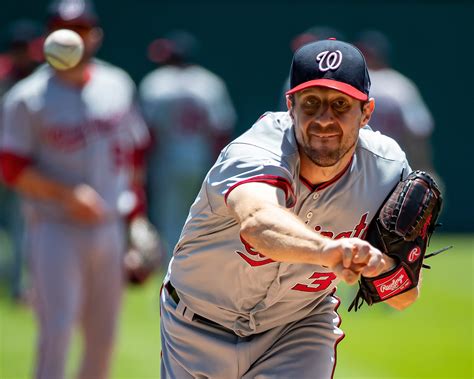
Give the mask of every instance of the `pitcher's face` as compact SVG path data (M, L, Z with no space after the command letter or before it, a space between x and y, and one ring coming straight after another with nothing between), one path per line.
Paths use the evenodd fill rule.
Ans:
M322 87L312 87L295 93L294 104L289 103L290 113L293 119L296 137L301 153L305 154L315 165L322 167L333 166L347 154L354 152L360 129L369 121L373 108L373 100L364 103L336 90Z

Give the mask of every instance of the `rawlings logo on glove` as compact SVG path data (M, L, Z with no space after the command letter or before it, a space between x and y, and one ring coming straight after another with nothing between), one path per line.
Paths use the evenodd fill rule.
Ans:
M417 286L421 268L431 268L423 264L423 260L446 250L446 248L425 256L425 252L431 236L434 231L442 203L442 199L440 191L434 180L427 173L420 171L414 171L405 179L399 182L379 211L378 217L373 220L368 229L365 239L381 251L395 260L397 264L392 270L373 278L361 277L359 284L359 290L354 300L349 307L349 312L353 308L357 311L362 305L364 301L369 305L380 302L407 291Z
M376 289L379 296L382 300L393 296L401 292L405 289L412 284L404 268L402 266L396 273L392 275L387 278L383 278L378 280L374 280L374 284Z

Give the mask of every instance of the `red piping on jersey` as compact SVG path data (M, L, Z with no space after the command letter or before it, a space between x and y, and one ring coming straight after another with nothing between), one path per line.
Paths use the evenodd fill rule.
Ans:
M87 66L84 71L83 80L83 85L87 84L90 80L91 80L93 71L93 67L91 64L87 65Z
M12 152L2 151L4 152L0 152L0 166L1 176L4 182L9 185L13 186L17 180L24 169L29 166L32 162L30 158L16 154Z
M316 186L312 186L314 185L311 183L305 178L301 175L299 177L301 182L312 192Z
M225 194L224 199L226 206L227 204L227 199L231 191L237 187L243 184L255 182L260 182L268 184L276 187L282 189L285 193L286 202L288 203L288 198L292 202L286 206L290 208L294 206L296 202L296 196L294 192L290 182L286 179L282 177L273 175L261 175L259 176L253 177L236 183L229 188Z
M353 156L352 156L349 162L344 169L340 172L334 177L328 181L321 183L317 185L314 185L301 175L299 176L301 181L307 188L313 192L314 191L318 191L326 188L334 183L340 179L346 172L349 168L353 160Z
M131 161L132 167L136 168L137 169L141 168L145 168L146 161L147 155L151 149L151 143L147 143L141 146L135 147L131 155Z
M345 338L345 336L344 331L341 336L337 339L334 345L334 363L331 375L331 379L333 379L337 362L337 346L341 340ZM334 310L335 310L339 320L338 321L337 327L339 328L342 322L342 320L340 316L337 312L341 302L340 298L338 298L335 294L337 288L334 288L334 289L330 295L336 299L337 300L337 304Z
M78 87L81 88L85 86L91 80L93 72L93 66L92 64L88 64L84 69L82 78L80 83L78 83Z
M82 77L77 81L72 81L66 80L66 84L67 84L78 89L81 89L86 86L91 79L93 74L93 66L92 64L88 64L84 69L82 73Z

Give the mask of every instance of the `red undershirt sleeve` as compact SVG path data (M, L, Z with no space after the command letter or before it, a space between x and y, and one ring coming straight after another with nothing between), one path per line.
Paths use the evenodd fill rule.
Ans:
M30 158L18 155L14 153L6 152L0 152L0 166L1 176L4 182L8 185L13 186L22 172L26 167L30 166L32 162Z

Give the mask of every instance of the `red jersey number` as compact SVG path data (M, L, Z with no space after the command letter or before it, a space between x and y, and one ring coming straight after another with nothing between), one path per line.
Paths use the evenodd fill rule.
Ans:
M336 279L336 275L331 272L323 272L325 273L314 272L309 279L314 279L310 285L302 284L297 284L292 288L293 290L309 292L315 292L322 291L328 288L331 284L334 279Z

